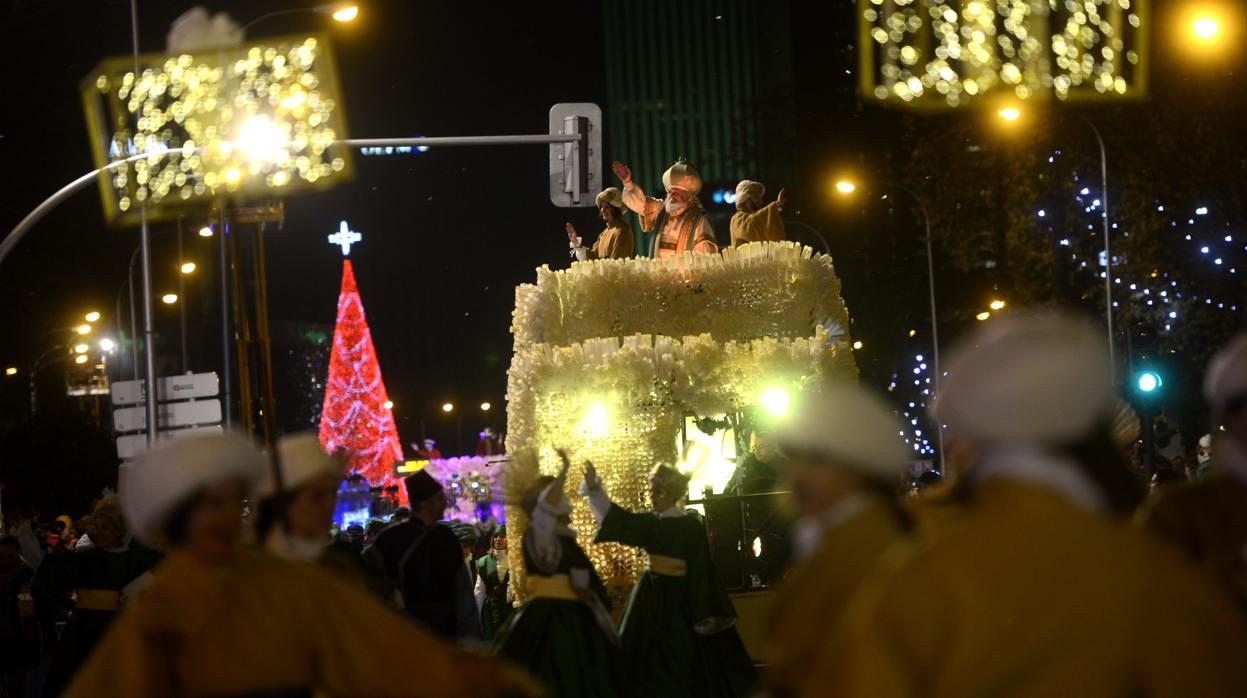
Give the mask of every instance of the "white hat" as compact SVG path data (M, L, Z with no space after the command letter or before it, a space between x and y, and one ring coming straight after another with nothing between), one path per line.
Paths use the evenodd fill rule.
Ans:
M765 187L762 183L750 180L742 180L737 186L735 191L736 197L736 203L738 207L743 203L754 199L761 200L765 194Z
M905 471L910 453L900 438L901 426L893 410L871 392L853 384L829 384L817 392L802 395L788 418L778 426L778 438L783 449L819 452L845 468L869 477L892 480Z
M1212 406L1215 412L1220 412L1230 403L1247 394L1247 333L1241 333L1231 340L1229 344L1214 356L1210 362L1205 376L1204 387L1204 396Z
M608 205L620 209L624 209L624 204L621 191L615 187L608 187L599 193L595 199L596 207L601 208Z
M702 190L702 179L697 169L684 158L681 158L663 174L662 181L665 189L669 191L676 189L682 189L695 196Z
M133 460L129 465L120 497L124 513L135 535L143 542L160 549L169 545L166 528L169 516L189 497L200 488L236 477L243 478L250 488L260 479L267 462L263 452L246 439L233 434L207 434L163 440Z
M343 476L344 468L342 462L324 452L316 433L307 432L298 434L285 436L277 442L278 463L281 469L282 481L282 488L287 491L293 491L315 477L324 474ZM258 498L266 498L275 495L277 490L272 468L264 468L264 476L256 492Z
M1117 409L1103 331L1082 320L1056 313L995 319L960 344L946 365L948 376L933 406L933 415L951 434L980 443L1068 443L1088 435L1096 424L1109 419Z

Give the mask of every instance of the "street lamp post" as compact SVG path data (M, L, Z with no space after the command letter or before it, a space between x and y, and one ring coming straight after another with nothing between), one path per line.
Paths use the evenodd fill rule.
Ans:
M879 180L868 180L876 184L897 189L907 194L918 206L922 215L924 227L924 238L928 279L929 306L932 335L932 364L934 372L933 391L931 397L932 402L940 394L942 377L939 350L938 322L933 260L931 223L928 209L924 200L908 187L898 183ZM937 424L937 439L939 451L939 470L944 472L944 457L943 424ZM856 190L856 184L845 180L836 183L836 189L842 194L850 194Z

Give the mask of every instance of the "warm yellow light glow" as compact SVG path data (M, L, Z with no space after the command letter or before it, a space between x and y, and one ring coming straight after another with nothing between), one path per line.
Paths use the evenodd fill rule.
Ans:
M161 297L162 302L166 304L173 304L177 302L178 298L177 294L171 293L166 293Z
M241 178L241 171L236 167L231 167L225 170L224 175L225 180L229 183L237 183Z
M989 306L991 310L999 311L1006 307L1006 303L1002 300L996 299L991 302Z
M449 413L453 411L455 407L453 403L447 402L441 406L442 412Z
M343 7L333 12L332 15L333 19L340 22L349 22L355 20L359 12L359 6L351 4Z
M383 406L385 409L390 410L393 408L394 404L392 400L388 400L384 401Z
M192 262L184 262L180 267L182 274L190 274L194 272L197 267L196 263Z
M78 354L83 354L89 350L89 345L85 343L78 343L73 348L74 352Z
M207 238L213 236L213 231L211 227L206 225L201 227L198 232L199 236Z
M1206 42L1212 41L1216 39L1220 33L1221 29L1220 22L1214 17L1206 14L1196 17L1191 24L1191 32L1198 40Z
M908 337L913 337L917 334L915 329L911 329L908 333Z
M840 193L845 194L853 193L856 189L855 183L847 180L841 180L836 182L835 187Z
M863 348L863 344L859 339L858 341L854 341L852 346L854 350L860 350Z
M112 339L108 338L104 338L100 340L99 346L101 350L105 352L110 352L116 347L115 343Z
M787 391L781 388L771 388L766 390L759 396L758 403L771 417L782 417L788 414L789 406L789 395Z
M408 474L417 472L423 469L428 465L430 461L426 459L422 460L413 460L405 461L402 465L398 465L395 469L396 473L403 474Z
M1015 107L1005 107L997 111L998 116L1003 120L1007 122L1012 122L1016 121L1020 118L1021 114L1020 110Z
M5 374L8 376L12 376L18 374L18 369L15 367L7 367L5 370Z
M268 163L277 161L281 153L285 151L289 141L288 136L279 123L275 122L265 114L253 114L245 119L238 132L233 145L239 149L247 160L254 163Z
M480 406L481 410L486 412L491 410L492 406L490 402L482 402Z
M80 365L85 363L90 359L84 354L80 354L75 357L75 363Z
M96 322L100 319L101 315L98 311L92 311L85 314L85 319L88 323L92 323Z
M281 101L282 108L290 109L294 109L305 103L307 94L300 90L293 93Z
M80 335L85 335L90 334L92 330L91 325L87 324L83 324L76 328L76 332Z
M986 321L991 317L991 313L985 311L976 315L976 319L980 321Z
M605 405L601 403L593 403L587 410L578 424L578 430L585 438L601 438L607 434L609 419L609 414Z

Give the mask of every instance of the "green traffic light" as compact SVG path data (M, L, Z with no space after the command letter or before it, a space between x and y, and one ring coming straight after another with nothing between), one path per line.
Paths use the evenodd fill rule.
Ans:
M1138 375L1137 382L1137 386L1140 392L1145 393L1151 393L1159 389L1163 384L1161 377L1155 372L1147 371Z

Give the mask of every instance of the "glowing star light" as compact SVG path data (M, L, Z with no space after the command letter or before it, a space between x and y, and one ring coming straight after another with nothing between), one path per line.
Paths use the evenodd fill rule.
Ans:
M340 246L344 256L349 256L351 245L362 241L362 235L358 232L350 230L346 221L341 221L339 231L328 236L328 241L332 244Z

